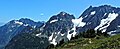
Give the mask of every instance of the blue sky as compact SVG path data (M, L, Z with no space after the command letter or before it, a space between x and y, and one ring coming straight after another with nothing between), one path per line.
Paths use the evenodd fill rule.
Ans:
M90 5L94 6L98 6L106 4L118 7L120 7L120 1L118 0L0 0L0 21L1 19L0 23L6 23L11 20L16 19L25 18L29 18L36 21L46 21L52 16L59 13L60 11L64 11L68 13L72 14L77 18L80 16L83 11L86 11L84 10L90 6Z

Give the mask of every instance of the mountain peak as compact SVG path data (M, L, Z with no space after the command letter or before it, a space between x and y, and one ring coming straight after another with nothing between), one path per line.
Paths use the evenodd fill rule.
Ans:
M98 7L105 8L117 8L110 5L102 5Z
M100 5L102 6L98 6L101 7L113 7L110 5Z
M35 22L33 20L26 18L22 18L18 20L24 22L29 22L30 21Z
M96 10L101 11L107 13L117 13L120 9L120 8L111 6L112 5L100 5L102 6L94 7L93 6L93 10Z
M58 14L65 16L64 15L68 13L65 12L63 11Z
M31 20L27 18L20 18L22 19L18 19L21 20Z
M75 19L75 17L74 16L63 11L58 14L53 16L49 19L49 21L56 20L61 20L65 19L68 20Z
M97 15L101 14L100 15L106 14L104 15L108 14L107 15L110 13L120 13L120 8L118 7L113 7L110 5L103 5L99 6L96 7L92 6L91 6L85 10L81 16L78 18L82 17L86 17L89 16L89 17L93 16L97 14Z

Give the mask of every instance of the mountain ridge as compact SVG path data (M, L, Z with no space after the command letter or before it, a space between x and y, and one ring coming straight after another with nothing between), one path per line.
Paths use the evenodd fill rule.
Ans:
M91 33L94 29L95 31L96 33L100 34L104 33L102 34L106 34L106 33L110 35L112 35L119 34L120 30L118 29L120 29L119 25L120 25L119 21L120 19L120 8L113 7L109 5L101 5L103 6L93 7L91 6L82 13L80 17L76 19L74 16L74 15L69 14L65 12L60 12L59 14L55 15L52 16L45 24L35 30L38 30L33 32L30 35L30 40L32 39L35 40L35 39L31 37L40 37L37 40L41 43L42 41L42 44L46 45L44 46L39 47L37 44L38 47L37 47L30 45L32 48L38 49L42 49L42 48L46 49L48 47L46 46L53 45L53 47L55 47L60 44L61 44L61 40L63 42L67 42L71 40L73 39L71 38L76 38L76 36L77 36L83 32L85 32L90 29L93 29L92 31L90 30ZM19 45L15 43L19 42L18 43L21 41L23 41L20 39L26 39L28 38L22 38L24 37L28 37L26 36L21 36L17 38L13 37L16 39L11 40L8 44L6 48L8 49L10 48L14 49L14 46ZM23 44L25 43L24 42L26 43L30 42L30 43L34 45L34 43L35 41L28 41L27 39L27 42L25 41L20 43L22 43L21 47L22 46L23 49L25 47L23 46L27 46ZM47 41L43 40L41 40L41 38L46 39L47 39ZM101 31L103 33L96 32L97 31ZM88 34L88 37L92 35L90 34ZM13 40L18 39L17 42ZM27 48L29 48L28 46ZM34 36L31 36L32 35Z
M32 32L35 28L41 26L42 24L43 23L39 22L38 23L33 21L29 19L23 18L19 19L21 20L12 20L4 25L0 27L0 45L4 45L0 47L2 47L8 43L15 35L20 34L23 32L28 33Z

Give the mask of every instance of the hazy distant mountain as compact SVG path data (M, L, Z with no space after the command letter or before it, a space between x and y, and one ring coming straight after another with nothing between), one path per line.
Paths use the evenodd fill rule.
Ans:
M23 33L30 33L34 31L34 29L35 29L41 26L42 25L44 24L40 22L35 22L32 20L26 18L22 18L19 20L13 20L0 27L0 45L1 45L3 46L2 47L6 45L15 35ZM0 46L0 47L1 47L1 46Z

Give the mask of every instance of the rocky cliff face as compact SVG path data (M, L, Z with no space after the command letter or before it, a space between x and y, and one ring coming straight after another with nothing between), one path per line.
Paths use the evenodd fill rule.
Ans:
M82 17L82 21L84 24L84 26L78 28L78 30L81 31L79 32L84 31L89 29L100 30L103 32L108 32L108 34L112 35L120 33L119 32L119 30L120 26L119 28L120 24L119 22L120 18L120 14L119 16L120 12L120 8L113 7L109 5L103 5L98 7L94 7L90 6L87 10L86 9L84 13L83 11L83 14L78 18L81 19Z

